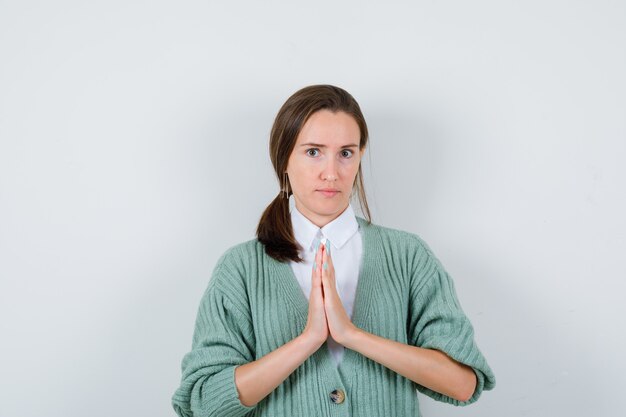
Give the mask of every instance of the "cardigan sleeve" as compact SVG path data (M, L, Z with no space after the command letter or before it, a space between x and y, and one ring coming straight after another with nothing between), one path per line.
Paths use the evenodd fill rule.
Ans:
M477 384L473 394L468 401L460 401L417 384L416 388L422 393L436 400L459 406L467 405L476 401L484 390L491 390L495 385L495 377L493 373L475 342L473 326L463 311L457 297L453 281L446 271L425 242L421 241L423 252L417 258L417 267L412 271L410 295L411 303L409 318L409 342L415 346L442 351L455 360L472 368L477 376Z
M242 303L231 302L225 291L221 290L218 281L228 277L223 266L224 256L222 256L215 269L205 292L201 300L196 319L191 351L185 355L182 361L182 374L181 383L172 398L173 408L180 417L216 416L223 417L241 417L254 410L256 406L247 406L241 403L235 382L235 371L236 367L254 360L254 337L252 323L249 315Z

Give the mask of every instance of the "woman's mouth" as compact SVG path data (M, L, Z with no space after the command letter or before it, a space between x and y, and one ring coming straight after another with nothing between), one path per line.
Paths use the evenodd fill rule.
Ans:
M339 193L339 190L333 189L319 189L321 190L317 190L317 191L322 193L325 197L332 197Z

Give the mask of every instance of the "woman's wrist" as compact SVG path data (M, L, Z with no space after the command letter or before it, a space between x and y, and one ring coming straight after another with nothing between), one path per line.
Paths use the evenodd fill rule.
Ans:
M306 332L304 332L296 337L296 338L302 346L305 351L309 353L309 356L315 352L323 345L324 341L321 341L310 334Z
M341 338L343 339L336 341L341 344L346 348L353 350L357 350L354 347L359 345L359 340L361 340L365 333L363 330L355 326L354 326Z

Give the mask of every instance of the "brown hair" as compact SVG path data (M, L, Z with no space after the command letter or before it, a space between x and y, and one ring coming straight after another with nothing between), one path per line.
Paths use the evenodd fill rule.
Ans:
M334 112L342 111L352 116L357 123L360 131L360 141L359 146L361 150L367 145L368 137L368 132L366 123L358 103L348 92L338 87L330 85L312 85L301 89L288 98L279 111L275 119L271 130L269 147L271 161L280 184L280 191L278 195L263 212L256 230L258 240L264 244L266 253L273 258L281 262L291 260L297 262L302 262L298 251L302 249L294 237L289 210L289 197L292 193L289 182L284 173L298 136L302 128L308 119L314 112L324 109ZM360 205L368 223L372 222L366 198L362 175L361 164L358 170L353 186L356 190L359 197Z

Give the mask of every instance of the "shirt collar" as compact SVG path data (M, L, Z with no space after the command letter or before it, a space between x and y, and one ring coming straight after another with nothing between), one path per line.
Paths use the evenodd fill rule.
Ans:
M348 204L347 208L336 218L321 228L313 223L298 210L294 203L290 210L291 220L295 238L302 247L306 250L310 250L318 233L327 238L334 247L339 248L343 247L348 240L357 232L359 226L357 221L351 204Z

